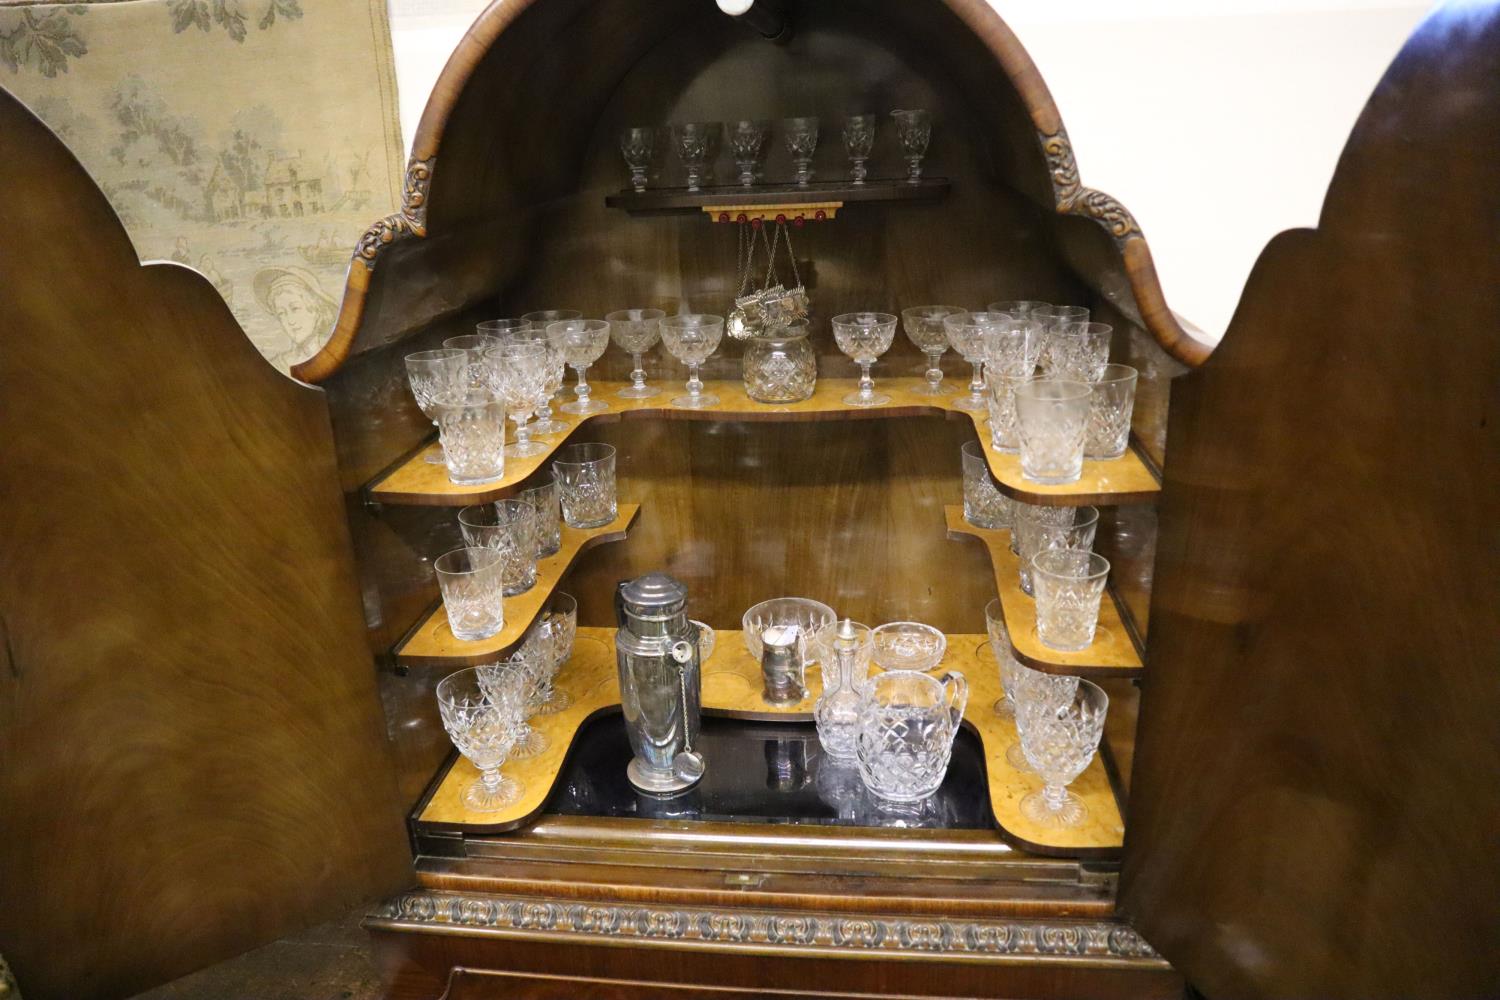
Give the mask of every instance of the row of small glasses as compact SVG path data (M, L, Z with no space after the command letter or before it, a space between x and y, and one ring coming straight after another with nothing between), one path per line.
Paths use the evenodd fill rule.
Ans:
M504 661L460 670L441 680L435 690L442 724L456 747L481 773L463 792L463 800L467 808L481 812L499 811L517 802L525 790L521 780L500 773L506 759L530 757L546 751L550 744L545 735L530 727L529 719L536 714L550 714L566 708L572 699L553 685L557 673L570 656L576 634L577 601L565 594L557 594L527 635L518 653Z
M1086 804L1066 787L1087 769L1101 741L1108 707L1108 696L1096 685L1073 676L1051 675L1024 666L1014 658L999 599L990 601L985 610L990 649L998 665L1004 695L993 707L997 715L1014 718L1019 741L1007 748L1006 759L1015 769L1034 772L1043 780L1044 787L1023 797L1019 806L1024 817L1041 826L1063 828L1080 826L1088 816Z
M691 122L670 126L674 148L685 170L688 191L699 191L703 183L710 182L726 135L741 186L751 187L761 180L772 123L766 120L739 120L731 122ZM808 187L813 175L812 162L819 140L820 121L817 117L804 116L784 119L781 124L785 146L793 162L795 184ZM907 166L909 183L918 183L931 134L931 120L928 111L917 109L891 112ZM853 184L865 184L877 130L877 115L861 114L844 118L841 133L851 164L849 176ZM631 172L631 182L635 192L647 191L649 171L655 161L658 129L646 125L626 129L621 137L621 152Z

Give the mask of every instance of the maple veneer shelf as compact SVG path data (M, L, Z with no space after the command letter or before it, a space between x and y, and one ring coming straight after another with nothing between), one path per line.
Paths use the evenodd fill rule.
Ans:
M561 544L558 552L539 561L536 582L527 592L504 599L505 626L494 636L486 640L464 641L454 636L448 624L445 608L441 602L395 648L395 657L399 663L409 666L440 666L456 668L492 662L508 654L517 647L564 576L580 554L599 544L623 540L639 514L640 504L619 503L617 518L609 524L591 529L579 529L563 524L561 530Z
M370 484L366 491L370 501L400 505L459 506L495 500L511 495L526 478L549 461L553 451L565 443L574 431L590 421L608 422L641 417L675 420L807 421L877 419L938 415L970 419L986 452L992 473L1005 494L1029 503L1049 505L1122 504L1153 500L1161 488L1156 475L1132 448L1118 460L1086 461L1078 482L1047 486L1024 479L1017 457L990 448L986 414L957 409L952 405L961 395L930 397L911 392L925 381L905 377L877 379L877 389L891 396L891 402L879 407L858 408L845 405L841 399L859 386L856 379L819 379L813 397L797 403L769 404L750 400L739 380L705 382L705 391L719 395L719 404L701 409L672 407L670 400L681 393L681 383L659 381L660 395L646 399L621 399L617 394L628 382L593 382L592 398L609 403L610 410L582 417L559 413L554 416L571 424L567 431L538 438L549 450L528 458L507 458L505 477L494 483L468 486L452 484L443 465L426 462L426 456L440 447L434 441ZM959 477L958 456L954 455L955 479Z
M964 719L982 743L992 811L1003 835L1028 852L1069 857L1100 857L1115 854L1123 845L1124 822L1101 753L1070 787L1089 807L1084 825L1067 831L1036 826L1019 813L1020 798L1042 786L1036 775L1018 771L1005 760L1006 750L1017 739L1013 721L995 716L992 705L1001 695L997 666L985 648L987 637L980 635L949 635L946 657L936 672L954 670L964 674L970 690ZM550 748L533 758L506 762L503 773L521 780L525 786L520 800L503 813L473 813L462 803L462 791L479 775L467 760L459 756L438 776L427 800L417 808L418 826L480 834L506 833L528 823L542 812L556 785L575 735L588 720L619 707L613 628L579 628L572 658L563 666L555 683L573 697L571 705L559 713L531 718L531 725L548 736ZM750 656L739 631L717 631L715 649L702 666L702 706L705 714L762 720L809 722L822 683L817 667L808 673L809 697L791 706L772 706L761 700L760 663ZM762 762L710 759L708 767L764 766Z
M1035 631L1035 601L1020 588L1017 556L1010 551L1009 531L977 528L964 520L961 506L945 506L949 536L968 535L976 537L987 547L994 570L999 597L1014 656L1025 665L1046 673L1098 678L1135 677L1143 671L1143 661L1112 593L1107 588L1101 602L1098 628L1094 643L1082 651L1068 652L1052 649L1041 642Z

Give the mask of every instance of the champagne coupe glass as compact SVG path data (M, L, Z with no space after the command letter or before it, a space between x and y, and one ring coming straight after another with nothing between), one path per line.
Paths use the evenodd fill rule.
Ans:
M677 152L687 172L687 191L698 192L705 177L711 173L711 164L718 151L722 125L717 122L691 122L676 126L674 132Z
M964 312L954 306L935 305L906 308L902 313L903 328L910 342L929 357L929 366L926 372L926 382L911 390L913 395L938 396L950 394L953 390L942 384L943 372L940 366L942 356L950 346L943 322L945 317Z
M690 374L687 384L688 395L673 398L672 405L684 408L701 408L716 405L721 401L715 394L703 392L703 384L699 376L699 367L716 349L723 334L724 322L723 317L710 314L682 314L664 318L661 323L662 340L669 353L680 362L688 366Z
M819 120L815 117L796 117L783 120L784 140L787 149L792 158L795 169L795 178L797 186L805 188L809 186L813 173L811 165L819 136Z
M957 409L968 411L988 411L989 403L985 393L986 386L983 376L983 365L985 354L984 333L1006 318L1003 314L985 312L962 312L948 315L943 318L944 329L950 344L972 367L972 377L969 386L969 394L952 404Z
M552 362L550 366L545 398L539 404L537 421L531 429L534 434L553 434L568 431L570 424L553 419L550 401L563 391L567 364L560 351L552 349ZM551 345L546 335L547 326L554 322L581 318L581 312L569 309L543 310L526 313L522 317L536 337Z
M1019 804L1023 816L1034 823L1055 828L1071 828L1082 824L1089 814L1085 803L1066 786L1086 770L1096 751L1102 737L1108 706L1108 697L1095 683L1080 680L1072 697L1060 704L1044 699L1020 707L1025 722L1020 734L1023 751L1032 768L1044 781L1044 788L1024 796Z
M866 162L871 154L876 134L876 116L872 114L860 114L847 117L844 121L842 136L846 152L851 161L850 179L854 185L865 185L867 174Z
M891 347L898 318L892 314L876 312L841 313L832 320L837 346L861 367L859 390L844 396L842 401L845 405L864 407L882 405L891 401L889 394L875 392L870 370L874 362Z
M495 390L489 379L489 371L484 360L485 351L501 344L497 338L481 333L450 337L443 341L443 348L464 350L466 354L466 373L468 377L468 388L482 388Z
M665 315L662 310L649 308L620 310L606 314L605 319L610 325L610 334L617 346L632 355L634 367L631 373L632 385L619 391L617 395L622 398L647 398L659 395L660 389L647 385L645 372L642 361L644 353L656 345L660 339L660 324Z
M548 354L545 345L529 340L510 340L486 351L485 356L494 383L516 427L516 442L505 447L504 452L509 457L526 457L544 453L547 449L545 445L530 440L527 423L536 407L536 401L543 391L547 375Z
M562 352L567 364L575 369L578 381L574 391L577 399L560 407L563 412L583 415L601 412L610 408L607 403L590 399L590 388L586 380L586 369L603 354L609 344L610 324L604 320L584 319L558 321L548 325L546 334L556 349Z
M654 153L656 129L650 127L630 127L622 133L620 144L621 152L631 172L631 183L637 194L647 191L648 173Z
M524 697L518 680L495 679L487 691L479 682L479 668L470 667L448 676L437 685L436 694L442 724L458 750L481 772L481 776L463 792L465 807L478 812L497 812L517 802L525 788L520 781L501 775L501 768L513 748L525 712Z
M410 389L422 413L438 427L438 412L434 405L434 398L441 393L461 390L466 372L467 356L465 351L454 348L415 352L406 356L405 361ZM428 453L426 461L432 464L444 464L443 451L439 449Z
M915 184L920 182L922 171L922 161L929 144L931 133L931 121L929 112L921 109L892 111L892 116L896 123L898 138L908 164L908 183Z
M766 142L770 131L770 122L761 120L741 120L732 123L729 130L729 143L735 164L739 169L739 183L744 186L753 186L760 172L760 166L764 159Z
M531 727L530 717L535 714L539 698L542 666L537 656L528 652L523 648L505 660L478 668L481 685L488 694L495 688L510 685L518 688L524 706L517 729L517 736L510 755L513 759L527 759L537 756L550 748L551 742L547 735Z

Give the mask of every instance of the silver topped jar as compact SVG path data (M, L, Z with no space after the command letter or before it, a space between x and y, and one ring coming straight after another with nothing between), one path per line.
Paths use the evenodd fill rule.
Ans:
M815 351L807 339L809 328L806 319L798 319L785 326L748 339L743 356L743 380L746 393L753 400L766 403L789 403L804 400L813 395L817 376Z

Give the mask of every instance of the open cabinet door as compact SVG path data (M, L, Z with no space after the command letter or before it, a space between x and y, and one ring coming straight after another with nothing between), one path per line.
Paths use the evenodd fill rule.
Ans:
M1271 242L1254 271L1226 338L1207 364L1174 385L1151 624L1120 904L1137 929L1208 997L1471 997L1500 995L1500 4L1466 2L1436 10L1406 44L1363 112L1337 168L1317 230L1286 232Z

